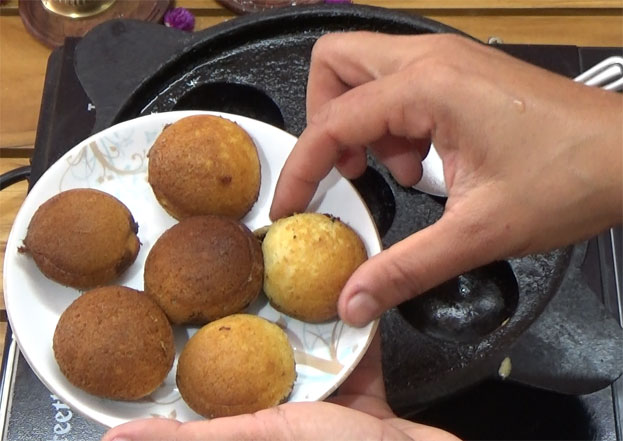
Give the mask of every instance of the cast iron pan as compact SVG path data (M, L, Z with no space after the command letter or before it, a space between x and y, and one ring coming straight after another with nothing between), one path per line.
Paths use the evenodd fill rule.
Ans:
M385 313L381 322L384 373L390 405L404 414L497 374L503 358L510 357L512 367L508 379L565 393L588 393L605 387L621 375L623 333L583 281L579 271L586 247L582 244L545 254L495 263L461 276L432 291ZM326 5L288 8L244 16L192 35L148 23L120 20L104 23L85 36L76 49L76 73L96 109L95 132L115 123L149 113L190 109L215 110L240 114L262 120L298 136L305 126L305 90L311 50L316 39L328 32L363 30L391 33L416 34L458 31L430 20L385 9L351 5ZM443 212L445 201L401 186L371 157L365 175L353 182L372 211L385 247L436 221Z

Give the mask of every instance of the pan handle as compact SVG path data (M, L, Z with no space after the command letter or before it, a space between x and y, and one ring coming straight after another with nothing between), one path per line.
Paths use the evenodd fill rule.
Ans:
M29 178L31 173L31 166L23 166L12 170L0 175L0 191L5 189L7 187L21 181Z
M506 367L510 366L509 380L534 387L566 394L588 394L599 390L612 384L623 372L623 330L614 316L598 298L596 293L589 287L580 267L571 267L558 292L552 299L540 316L510 349Z

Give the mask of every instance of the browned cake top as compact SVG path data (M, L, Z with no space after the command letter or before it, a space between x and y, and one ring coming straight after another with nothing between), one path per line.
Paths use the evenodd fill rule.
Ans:
M250 231L241 223L235 220L219 216L200 216L184 219L164 233L153 246L146 260L144 277L146 293L154 298L167 314L171 321L178 324L187 323L204 324L209 321L240 311L258 296L263 283L263 261L260 244Z
M248 413L274 406L286 400L292 389L296 376L293 351L283 330L276 325L260 317L246 314L236 314L213 322L200 329L187 343L178 361L177 382L180 393L189 406L198 413L207 417L216 417Z
M144 293L122 286L106 286L86 292L71 304L62 314L56 328L53 341L54 354L62 372L72 384L94 395L113 399L132 400L146 396L160 385L172 367L175 351L172 329L163 311Z
M256 146L246 131L235 123L224 118L210 115L198 115L184 118L166 127L157 139L149 152L148 178L157 199L170 214L179 219L195 215L217 214L240 219L247 213L258 198L260 185L260 164Z
M134 261L140 246L137 236L138 226L126 206L117 199L107 193L92 189L81 188L65 191L53 197L40 206L30 223L22 252L29 252L45 275L64 284L81 288L88 288L106 283L118 276Z

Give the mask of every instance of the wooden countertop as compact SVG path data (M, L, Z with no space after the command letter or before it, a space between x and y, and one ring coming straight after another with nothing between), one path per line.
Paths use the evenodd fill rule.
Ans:
M623 0L390 0L355 0L354 3L390 8L425 16L461 30L483 41L493 38L506 43L547 44L587 46L623 46ZM0 174L28 163L32 154L47 61L51 49L44 46L27 32L19 16L17 0L11 0L0 6ZM0 279L6 241L15 216L26 194L27 184L23 181L0 192ZM179 0L171 4L188 8L196 17L196 31L235 17L234 13L224 8L214 0ZM6 328L2 290L0 285L0 350Z

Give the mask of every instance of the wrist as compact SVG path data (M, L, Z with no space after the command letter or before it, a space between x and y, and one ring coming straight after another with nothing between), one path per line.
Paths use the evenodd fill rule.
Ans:
M606 227L623 223L623 95L606 92L608 100L604 100L604 113L600 112L602 118L597 122L598 132L594 145L586 147L596 151L586 159L596 164L593 170L594 182L594 192L600 210L603 214Z

